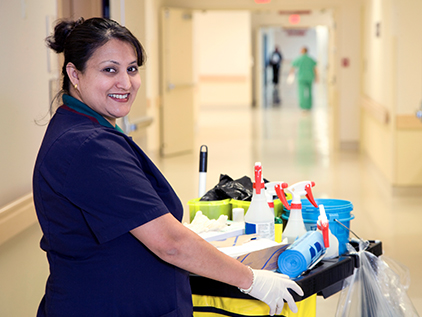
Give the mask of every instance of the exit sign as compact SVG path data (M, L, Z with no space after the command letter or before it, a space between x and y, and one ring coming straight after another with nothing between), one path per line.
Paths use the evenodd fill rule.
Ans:
M289 17L289 22L294 25L294 24L298 24L300 21L300 15L298 14L291 14Z

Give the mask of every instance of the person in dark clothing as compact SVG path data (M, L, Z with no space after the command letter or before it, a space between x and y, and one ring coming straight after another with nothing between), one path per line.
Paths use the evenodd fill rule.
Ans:
M273 77L272 81L275 87L278 86L280 73L282 62L283 58L278 46L276 46L274 51L271 55L269 62L269 64L272 68L273 72Z
M145 62L144 48L128 29L110 19L93 18L87 20L59 21L54 30L54 34L47 38L47 45L56 52L65 54L62 70L63 81L61 93L63 102L51 119L43 139L34 168L33 179L34 204L43 235L40 245L47 255L50 271L44 295L38 309L37 317L54 316L149 317L164 316L184 317L193 315L192 297L189 280L189 272L220 281L234 286L267 304L271 315L281 313L285 299L292 311L297 312L297 306L288 288L303 296L301 288L286 276L269 271L254 270L220 251L181 223L183 212L183 206L172 187L154 164L137 144L118 127L116 120L128 115L141 83L139 69Z

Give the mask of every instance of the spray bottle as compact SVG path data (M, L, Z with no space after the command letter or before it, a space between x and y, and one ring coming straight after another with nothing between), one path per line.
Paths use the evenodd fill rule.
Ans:
M278 196L275 190L275 186L281 182L278 181L276 182L271 182L265 183L266 195L268 204L274 216L274 223L275 241L279 243L283 242L282 241L282 237L283 225L282 220L279 216L279 215L275 214L274 202L274 198Z
M324 259L329 259L337 257L339 255L339 251L338 247L339 245L337 237L332 234L330 229L329 228L329 222L327 218L324 205L320 204L319 207L320 214L318 218L317 225L317 229L322 232L323 236L324 243L327 250L324 256Z
M248 210L244 218L245 220L245 234L257 234L264 238L274 240L274 215L269 206L267 200L265 193L265 186L263 181L262 172L262 167L260 161L255 164L255 180L253 194L251 202Z
M284 241L287 237L288 243L292 243L299 237L306 233L307 231L304 224L302 214L302 209L301 196L305 195L310 202L317 208L318 207L313 197L311 188L316 184L310 181L302 181L290 186L289 187L286 183L278 184L275 188L278 196L283 203L283 205L286 209L290 210L289 218L285 229L282 234L282 238ZM285 190L289 192L292 196L291 206L288 203L285 194Z

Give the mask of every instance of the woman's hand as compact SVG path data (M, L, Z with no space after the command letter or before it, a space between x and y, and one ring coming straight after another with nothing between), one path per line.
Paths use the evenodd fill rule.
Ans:
M244 292L266 303L270 308L270 315L281 314L284 304L284 300L287 302L289 307L292 312L297 313L298 309L292 296L288 290L289 288L296 292L298 295L303 296L304 294L301 288L294 281L290 280L288 276L271 271L259 270L252 270L254 277L251 287L247 290L241 290Z

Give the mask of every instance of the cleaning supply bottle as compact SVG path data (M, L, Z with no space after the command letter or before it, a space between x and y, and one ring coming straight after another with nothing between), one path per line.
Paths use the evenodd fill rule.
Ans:
M267 199L267 201L271 211L274 216L274 228L275 236L274 240L279 243L283 242L282 241L282 227L283 229L282 219L275 214L275 210L274 197L278 197L275 191L275 186L280 182L267 182L269 183L265 183L265 191Z
M245 220L245 234L253 234L255 233L264 238L274 240L274 215L269 207L265 193L265 186L263 181L262 172L262 167L260 161L255 164L255 180L252 199L248 210L244 218Z
M289 218L285 229L282 234L282 238L283 240L287 238L287 242L291 244L299 237L305 234L307 231L304 224L302 214L302 209L301 196L305 195L308 200L317 208L318 207L313 197L311 188L316 184L310 181L302 181L290 186L286 183L279 184L275 187L277 195L283 203L283 205L286 209L290 210ZM285 194L285 190L292 195L291 205L288 204Z
M329 259L337 257L339 254L339 243L337 237L333 235L330 229L329 228L329 222L327 218L324 205L320 204L319 207L320 214L318 218L317 225L317 229L322 232L323 236L324 243L326 248L326 252L324 256L324 259Z
M269 193L269 191L266 187L265 191L265 195L267 200L267 202L273 215L274 216L275 216L274 207L274 202L273 197L271 193Z
M280 183L282 182L278 181L275 181L273 182L269 182L265 183L265 191L267 198L268 203L270 207L270 208L274 214L275 217L279 217L282 215L277 215L275 210L274 207L275 207L274 203L274 199L278 197L277 196L275 189L275 186Z
M283 226L282 219L279 217L275 217L274 219L275 225L274 223L275 237L275 242L280 243L282 242L282 232Z

